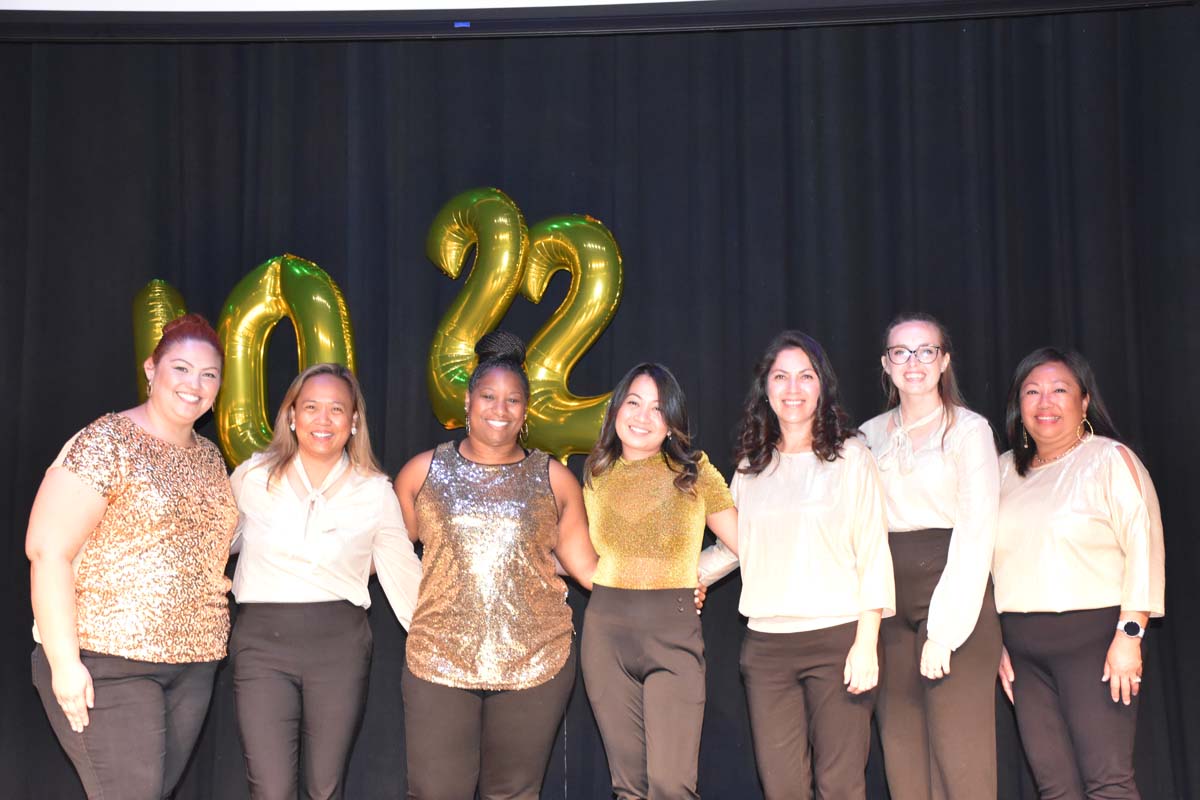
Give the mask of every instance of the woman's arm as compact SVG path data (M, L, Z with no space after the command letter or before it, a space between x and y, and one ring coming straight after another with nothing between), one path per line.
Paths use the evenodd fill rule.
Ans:
M404 523L409 540L415 543L421 538L415 508L415 500L429 473L434 451L428 450L415 456L407 462L394 480L393 487L400 504Z
M94 703L94 692L90 675L80 660L77 633L73 561L105 513L108 503L104 497L67 469L52 467L43 479L31 511L26 540L26 554L31 564L31 601L42 645L52 672L52 689L73 730L80 733L89 722L88 710Z
M597 566L598 557L591 543L582 492L579 484L572 473L559 462L551 459L549 463L549 473L551 485L559 510L558 538L554 553L559 562L582 587L590 591L592 587L592 578Z
M737 509L732 507L707 516L706 521L707 526L733 555L737 556L738 534L738 524Z

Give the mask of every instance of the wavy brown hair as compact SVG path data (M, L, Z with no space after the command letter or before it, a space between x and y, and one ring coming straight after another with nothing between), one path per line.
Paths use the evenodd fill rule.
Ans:
M664 440L660 449L670 469L678 473L673 484L681 491L693 493L699 470L700 451L692 445L684 393L670 370L661 364L644 362L628 371L614 389L606 411L599 436L585 463L584 470L585 480L590 486L593 478L607 471L622 454L622 445L615 428L616 414L629 394L632 383L641 375L648 375L655 383L658 391L660 412L667 426L669 435Z
M818 376L820 387L818 405L813 422L813 452L822 460L831 462L840 457L845 440L856 434L857 430L850 425L848 416L839 403L837 377L822 346L813 338L799 331L787 330L776 336L757 363L738 428L734 457L739 466L744 458L749 463L738 470L745 474L758 475L771 463L781 435L778 418L771 408L767 393L767 382L770 371L778 355L784 350L799 349L805 352Z
M952 355L950 362L939 378L938 391L943 407L943 416L945 423L942 438L943 450L946 437L955 421L955 408L968 408L958 384L954 370L954 347L947 329L937 318L925 312L901 312L885 328L882 344L882 357L887 360L888 341L892 331L899 325L910 322L924 323L934 328L938 336L941 355ZM881 373L881 380L886 399L885 411L895 408L900 402L899 391L885 368Z
M361 388L354 374L344 365L333 363L320 363L305 369L290 384L284 396L275 420L272 441L262 452L264 457L262 466L268 468L268 483L282 475L298 452L298 443L296 435L290 428L290 417L297 399L307 379L321 375L331 375L342 380L348 385L353 401L352 415L358 415L353 424L357 429L357 433L351 435L345 448L353 468L366 473L382 473L370 442L365 401Z

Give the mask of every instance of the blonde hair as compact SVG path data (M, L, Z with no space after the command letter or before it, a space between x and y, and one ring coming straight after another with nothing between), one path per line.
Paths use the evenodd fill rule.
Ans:
M344 381L350 389L353 399L352 415L356 414L357 418L353 425L358 431L351 435L345 448L352 467L362 472L383 474L373 451L370 441L365 402L361 388L354 374L344 365L333 363L321 363L309 367L303 371L292 381L285 394L275 420L273 436L269 445L264 449L262 466L268 469L268 484L282 474L295 457L299 449L296 435L290 428L290 417L298 396L307 380L320 375L331 375Z

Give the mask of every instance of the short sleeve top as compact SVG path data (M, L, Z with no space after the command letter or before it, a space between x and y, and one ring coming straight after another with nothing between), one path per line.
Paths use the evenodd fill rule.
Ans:
M697 583L697 566L707 516L733 507L734 503L724 479L705 454L700 454L697 479L691 492L681 490L673 484L680 471L661 453L638 461L615 460L604 472L585 481L584 498L592 543L600 559L592 582L608 587L627 589L666 589L695 587Z
M219 660L226 655L229 621L226 595L231 585L224 572L238 515L222 456L213 442L194 434L192 446L180 447L151 435L129 417L110 413L78 432L55 465L72 472L109 502L102 519L89 536L77 561L75 584L78 637L81 649L148 662L181 663Z

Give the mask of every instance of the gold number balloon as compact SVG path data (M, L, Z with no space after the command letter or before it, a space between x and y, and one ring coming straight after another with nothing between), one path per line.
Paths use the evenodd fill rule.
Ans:
M569 375L581 356L591 347L612 319L620 302L623 281L621 255L614 237L600 222L589 217L565 216L542 221L532 228L520 292L531 301L539 304L553 275L563 269L571 274L571 283L565 299L530 342L525 363L531 386L529 409L529 445L544 449L563 459L573 453L588 453L598 436L610 394L579 398L568 389Z
M139 402L144 402L147 397L147 384L143 363L152 353L162 335L162 331L166 324L187 312L186 304L180 292L170 284L160 279L153 279L140 290L133 300L133 323L136 383Z
M272 430L266 398L264 358L268 339L275 325L286 317L295 328L300 369L322 362L337 362L356 370L351 319L341 291L329 275L312 262L287 254L267 261L246 275L230 293L216 326L226 351L222 388L215 405L218 437L227 461L235 466L271 442Z
M467 383L475 361L474 345L483 335L497 326L508 310L518 290L528 233L521 211L508 196L495 188L480 188L464 192L451 199L435 217L426 239L426 253L438 268L452 279L458 278L471 247L475 247L475 261L463 287L439 323L429 351L428 391L435 415L446 428L461 427Z

